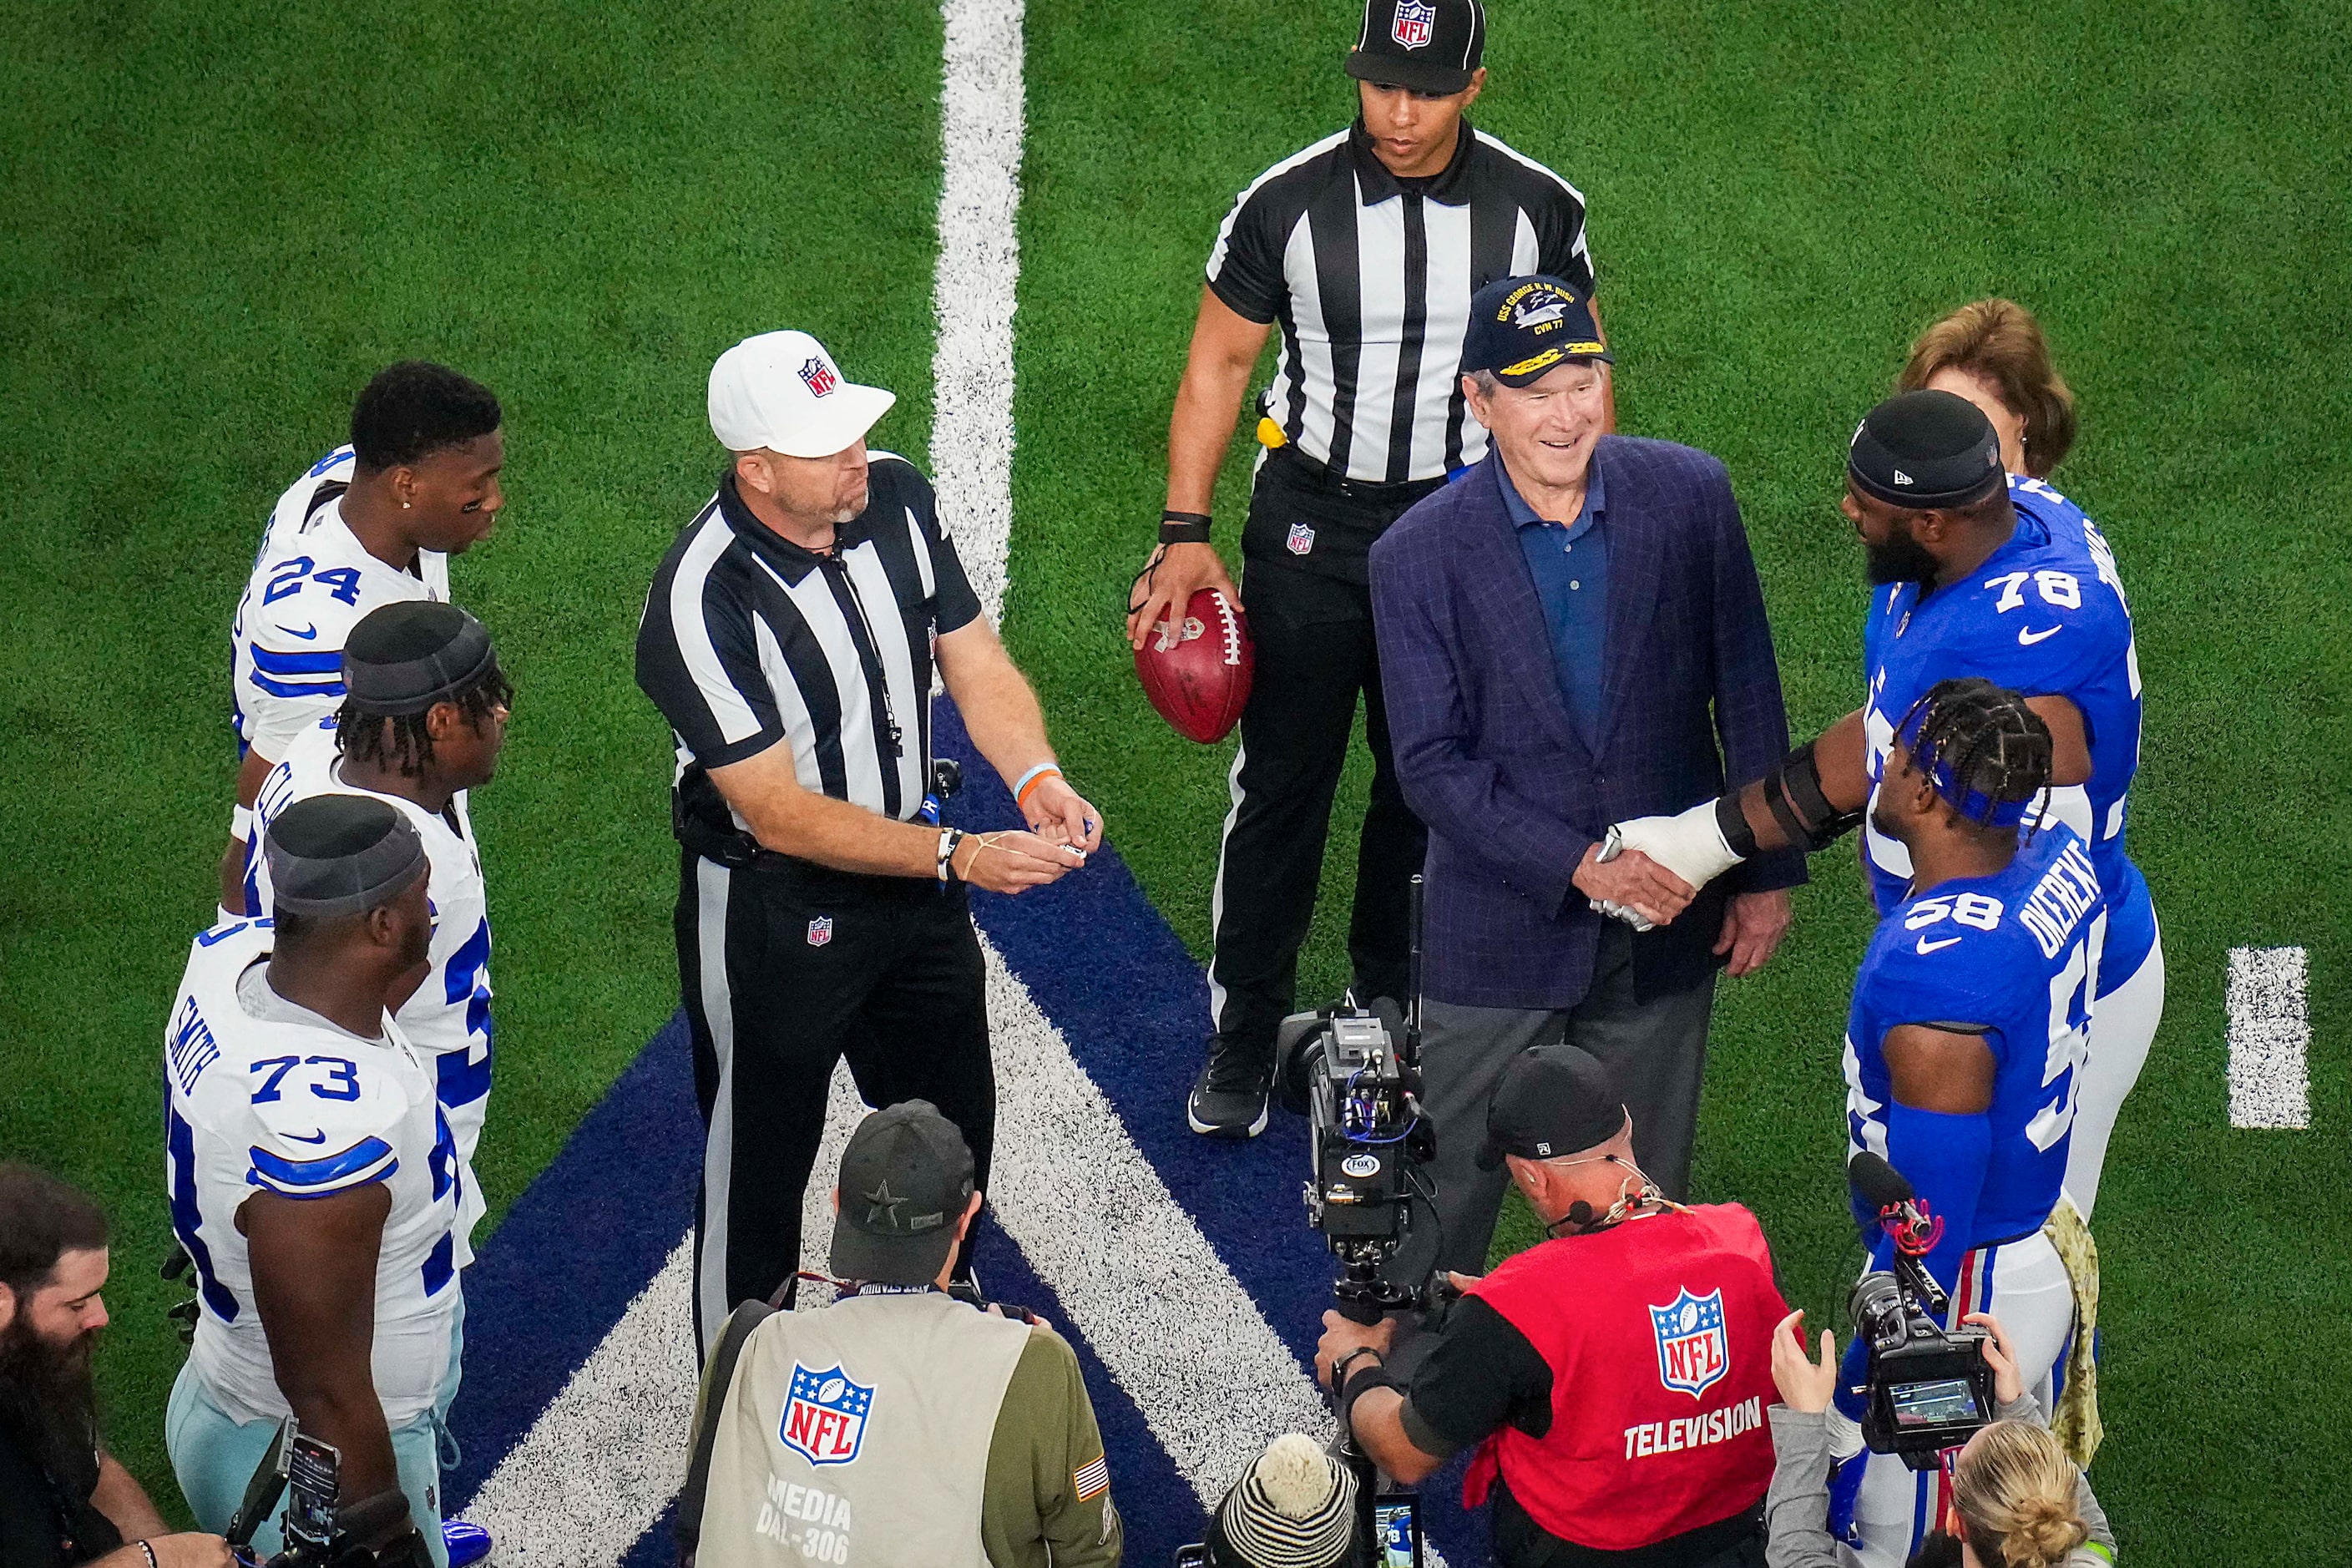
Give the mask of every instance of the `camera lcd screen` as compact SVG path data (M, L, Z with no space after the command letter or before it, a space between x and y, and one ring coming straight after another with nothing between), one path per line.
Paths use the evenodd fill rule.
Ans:
M1407 1493L1377 1498L1374 1506L1374 1525L1380 1540L1380 1568L1421 1568L1420 1534L1416 1497Z
M1967 1379L1950 1379L1896 1384L1887 1392L1897 1427L1927 1427L1983 1419L1975 1393Z
M286 1533L293 1539L323 1544L334 1537L338 1516L340 1452L332 1446L310 1437L297 1436L289 1452L289 1500L286 1517Z

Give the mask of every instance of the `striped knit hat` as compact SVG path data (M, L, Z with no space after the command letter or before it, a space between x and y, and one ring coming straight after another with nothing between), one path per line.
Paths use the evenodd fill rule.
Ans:
M1287 1434L1275 1439L1223 1500L1207 1536L1211 1563L1218 1568L1336 1568L1352 1560L1357 1489L1356 1478L1304 1435Z

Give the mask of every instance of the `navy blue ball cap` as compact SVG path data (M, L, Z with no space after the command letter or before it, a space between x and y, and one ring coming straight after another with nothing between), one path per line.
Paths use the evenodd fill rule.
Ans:
M1461 363L1463 373L1490 372L1506 384L1524 387L1559 365L1574 359L1613 363L1591 307L1589 296L1561 279L1541 274L1503 279L1484 287L1473 298Z
M2005 483L1998 437L1985 413L1965 398L1936 389L1897 395L1873 407L1857 426L1849 447L1848 475L1855 489L1885 503L1913 510L1968 506L1987 498Z

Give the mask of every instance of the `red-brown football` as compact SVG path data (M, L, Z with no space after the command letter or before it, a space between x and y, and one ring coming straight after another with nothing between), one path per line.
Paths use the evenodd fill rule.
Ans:
M1150 701L1180 734L1204 744L1223 739L1238 721L1250 693L1254 672L1254 650L1244 616L1216 589L1204 587L1195 594L1180 626L1164 621L1152 627L1134 658L1139 676Z

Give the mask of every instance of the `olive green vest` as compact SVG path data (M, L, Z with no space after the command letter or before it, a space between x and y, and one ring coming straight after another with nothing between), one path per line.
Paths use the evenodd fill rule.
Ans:
M811 1564L865 1565L868 1568L983 1568L982 1510L987 1460L1000 1406L1031 1331L1024 1323L985 1313L939 1293L863 1295L814 1311L781 1312L761 1322L745 1345L717 1424L698 1553L698 1568L807 1568Z

